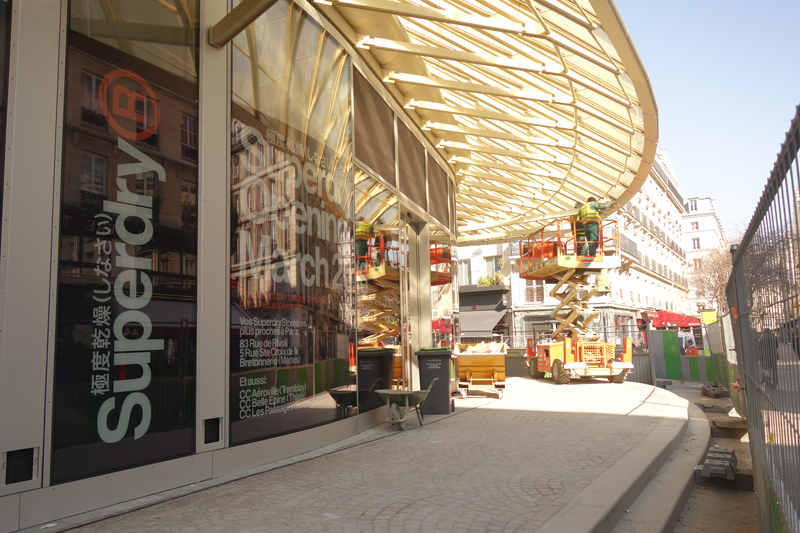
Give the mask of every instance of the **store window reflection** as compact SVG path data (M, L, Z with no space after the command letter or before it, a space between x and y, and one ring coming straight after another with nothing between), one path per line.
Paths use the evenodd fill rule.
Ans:
M355 172L356 191L355 196L356 225L355 230L358 301L358 364L360 407L362 411L370 410L383 404L373 390L402 386L401 327L401 314L400 273L406 261L401 258L399 209L397 195L358 167Z
M231 272L230 442L235 445L292 432L335 421L356 414L357 394L354 348L353 201L350 62L344 50L320 25L294 4L279 0L232 41L231 164Z
M195 191L191 203L197 206L197 160L185 157L183 147L186 141L197 143L196 123L193 136L183 137L184 116L197 116L197 2L189 0L73 0L70 4L65 99L60 231L57 330L53 407L52 482L60 483L191 454L195 443L195 379L197 275L197 225L185 221L187 190Z
M457 261L454 253L456 246L449 234L434 222L429 225L430 231L431 296L433 337L433 347L449 348L453 347L453 326L454 288L452 271L456 268Z

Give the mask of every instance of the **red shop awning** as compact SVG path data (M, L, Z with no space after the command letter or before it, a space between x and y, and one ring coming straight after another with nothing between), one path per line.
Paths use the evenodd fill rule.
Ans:
M656 328L661 327L681 327L679 328L699 326L701 325L700 318L687 316L675 313L663 311L658 311L656 317L652 319L652 327Z
M452 321L448 319L449 320L442 319L432 320L432 329L441 333L452 333Z

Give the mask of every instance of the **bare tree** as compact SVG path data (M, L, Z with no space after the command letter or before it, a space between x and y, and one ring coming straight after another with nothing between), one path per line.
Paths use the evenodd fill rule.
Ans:
M754 233L748 245L748 254L742 257L743 277L747 309L750 313L751 324L759 330L764 327L774 328L779 326L789 317L793 317L795 312L790 305L796 301L798 288L798 275L800 271L800 249L798 245L797 231L791 226L788 230L780 227L776 228L769 223L763 223Z
M691 285L698 297L706 298L711 302L718 313L723 314L727 311L727 302L725 290L732 270L732 262L730 253L725 249L720 247L707 252L702 258L698 266L694 268L690 276Z

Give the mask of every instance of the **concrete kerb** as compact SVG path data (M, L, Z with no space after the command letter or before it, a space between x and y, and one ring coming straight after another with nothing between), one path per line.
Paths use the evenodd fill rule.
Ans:
M689 419L686 434L676 450L650 483L613 530L613 533L661 532L667 533L672 531L695 486L694 477L695 467L703 461L711 442L711 430L709 422L700 408L690 402L688 406Z
M588 485L574 498L537 529L537 533L560 533L567 531L574 533L606 533L611 531L662 467L684 437L688 426L688 401L662 389L654 387L653 392L635 409L628 414L633 415L638 411L649 416L661 415L662 419L653 431L633 450L627 453L617 461L603 474Z

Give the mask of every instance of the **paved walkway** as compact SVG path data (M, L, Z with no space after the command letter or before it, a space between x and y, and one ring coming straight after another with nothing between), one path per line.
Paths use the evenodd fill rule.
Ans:
M635 383L615 384L598 381L574 381L570 386L557 386L550 382L511 378L502 401L486 397L458 399L455 414L428 417L421 428L414 419L404 432L385 424L331 447L271 470L77 527L80 533L122 531L153 532L252 532L261 531L366 532L587 531L607 529L619 517L622 493L636 491L644 472L672 440L679 439L686 421L686 401L666 391ZM63 522L48 531L63 530Z

